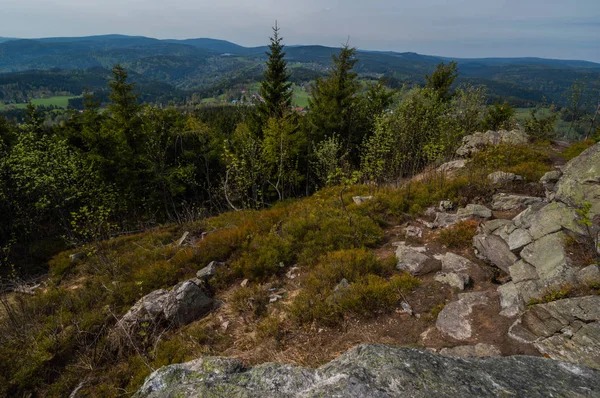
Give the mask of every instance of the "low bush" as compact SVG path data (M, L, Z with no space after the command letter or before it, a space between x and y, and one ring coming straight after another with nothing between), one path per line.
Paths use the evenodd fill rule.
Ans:
M267 310L267 305L269 302L269 295L267 289L259 285L254 285L250 287L240 287L235 290L231 296L230 303L233 309L240 315L250 315L255 318L263 316Z
M561 153L566 160L570 160L578 156L587 149L592 146L596 144L596 140L589 139L587 140L581 141L573 143L565 150Z
M472 240L476 233L478 222L473 220L462 220L453 226L445 229L441 230L437 239L442 244L449 248L456 249L462 249L467 248L472 245Z

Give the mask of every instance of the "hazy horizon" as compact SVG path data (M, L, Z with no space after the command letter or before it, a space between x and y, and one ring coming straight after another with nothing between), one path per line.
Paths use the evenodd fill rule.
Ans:
M569 2L554 0L507 0L490 3L477 0L463 0L454 5L442 0L428 0L417 3L401 0L376 0L367 4L354 0L308 0L301 2L266 0L254 5L237 0L224 0L219 2L174 0L167 5L157 0L106 0L102 3L86 0L4 0L0 17L0 36L23 38L69 37L111 34L115 33L164 39L207 38L221 39L249 47L267 44L271 26L278 20L286 45L321 45L337 47L350 37L350 44L364 50L408 52L449 57L469 58L498 57L533 57L582 60L600 62L600 4L597 0L576 0Z

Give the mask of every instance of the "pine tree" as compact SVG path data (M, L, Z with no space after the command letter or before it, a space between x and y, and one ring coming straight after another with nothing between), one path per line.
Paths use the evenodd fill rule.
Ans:
M343 142L351 142L353 129L352 116L352 111L358 100L357 96L359 85L356 80L357 74L351 71L358 60L355 58L356 48L350 48L347 44L341 49L339 55L333 55L333 67L326 78L317 78L312 91L312 97L309 101L309 122L314 141L319 141L336 133Z
M124 135L130 147L135 150L136 144L137 127L139 127L139 118L138 113L140 110L140 106L137 101L139 96L135 93L135 83L128 83L128 75L125 69L121 65L117 64L112 68L113 80L108 83L111 90L110 97L111 102L108 106L108 110L111 112L113 120L115 124L115 129Z
M450 88L452 84L458 75L457 64L454 60L447 65L443 62L437 65L436 70L430 75L426 75L425 78L427 83L426 87L434 90L442 101L446 101L451 99Z
M277 22L273 28L273 35L270 39L269 51L266 53L269 58L266 64L267 68L264 75L264 79L261 83L259 91L264 100L259 107L258 112L263 125L270 117L281 118L284 114L287 108L291 106L292 95L291 84L288 80L290 76L287 70L287 63L284 58L286 54L283 52L284 46L282 43L282 39L279 35L279 28Z

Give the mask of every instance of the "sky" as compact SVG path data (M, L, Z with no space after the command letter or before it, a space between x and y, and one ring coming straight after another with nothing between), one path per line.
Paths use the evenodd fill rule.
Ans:
M277 19L286 45L316 44L338 46L346 42L362 50L388 50L454 57L519 57L530 56L564 59L579 59L600 62L600 0L300 0L101 0L0 0L0 36L26 38L93 35L114 33L172 39L207 37L227 40L246 46L267 45L271 27Z

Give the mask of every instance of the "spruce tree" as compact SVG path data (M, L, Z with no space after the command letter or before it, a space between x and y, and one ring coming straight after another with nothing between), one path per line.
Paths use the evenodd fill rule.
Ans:
M319 141L326 137L331 137L335 132L346 144L352 141L353 130L352 111L358 100L359 85L357 81L357 73L351 71L358 60L355 57L356 49L350 47L346 44L341 50L339 55L333 55L333 67L326 78L317 78L312 91L312 97L309 101L310 112L309 117L310 126L314 140Z
M266 53L269 58L266 63L267 69L264 75L264 79L261 83L259 92L265 102L260 104L258 111L262 123L265 123L270 117L281 118L284 114L287 108L291 106L292 95L291 84L288 80L290 75L287 70L287 63L285 60L284 46L282 43L282 39L279 35L279 28L276 23L273 28L273 35L270 39L269 51Z

